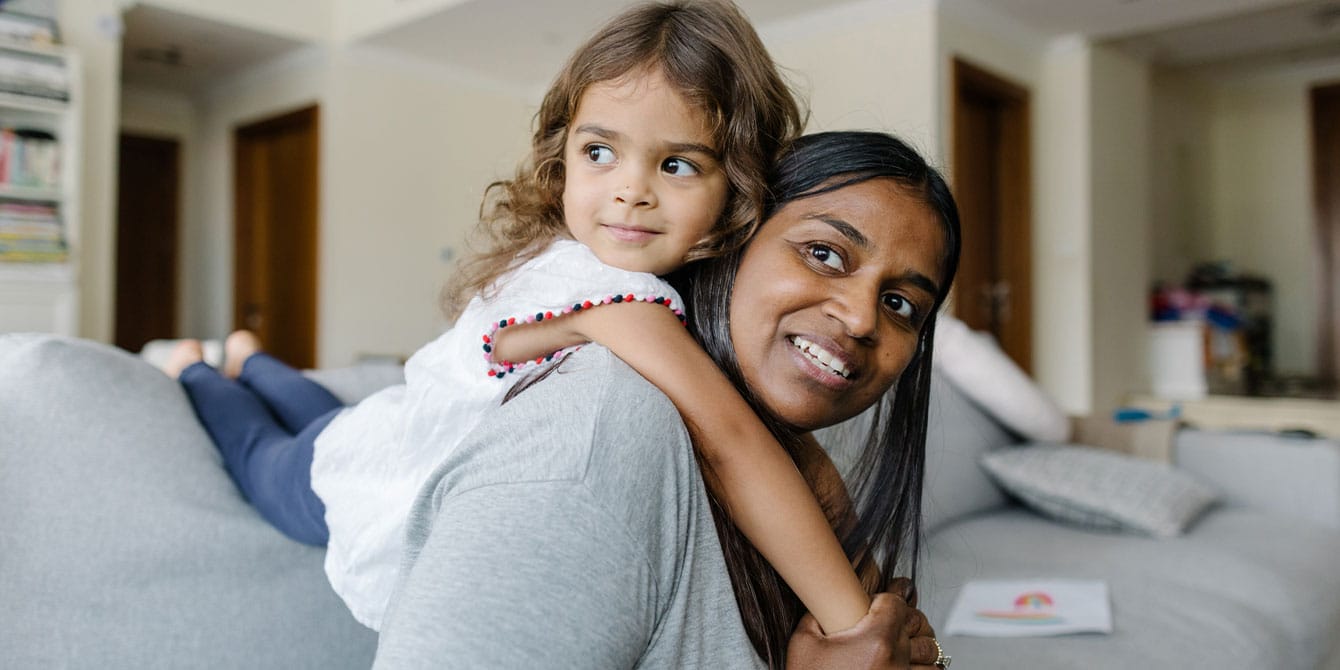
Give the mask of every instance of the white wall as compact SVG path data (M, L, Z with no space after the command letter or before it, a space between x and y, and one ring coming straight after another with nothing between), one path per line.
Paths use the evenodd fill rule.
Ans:
M1090 134L1092 138L1090 172L1092 199L1091 219L1091 260L1093 319L1093 410L1103 414L1120 405L1124 395L1149 388L1146 358L1151 231L1149 182L1151 93L1149 65L1106 48L1093 47L1090 58Z
M314 104L324 105L328 75L326 49L311 47L213 86L196 98L198 132L192 142L197 149L196 160L188 169L195 197L188 203L185 219L190 225L182 229L182 266L185 270L181 290L188 307L179 320L183 336L222 338L232 327L233 209L233 153L232 134L236 127ZM328 136L322 135L320 171L324 180Z
M79 332L83 337L110 342L113 332L116 239L115 235L117 138L119 99L120 41L118 32L120 9L117 0L85 0L60 3L58 16L64 42L79 53L83 69L80 175L80 298Z
M364 354L406 356L443 331L439 295L453 265L442 258L448 249L455 260L465 253L465 237L476 225L482 193L490 182L510 176L529 148L530 119L535 110L517 95L481 90L436 69L360 46L340 52L331 63L331 83L323 132L323 202L319 326L319 363L324 366L349 364Z
M897 3L867 0L759 27L760 35L777 63L785 68L799 95L810 103L811 115L808 131L855 129L889 131L897 134L935 163L942 164L944 155L939 136L938 74L934 66L936 50L936 9L933 0L908 0Z
M1208 85L1194 77L1164 69L1155 69L1152 80L1151 123L1151 165L1152 277L1156 280L1175 285L1183 282L1195 261L1204 260L1205 254L1198 250L1209 249L1212 229L1210 141L1211 95Z
M1088 98L1091 47L1079 40L1060 40L1050 45L1043 58L1040 83L1035 100L1035 126L1040 135L1035 143L1034 228L1034 327L1035 377L1067 413L1084 414L1093 410L1093 319L1091 259L1092 231L1088 224L1093 207L1089 173L1094 157L1089 122L1093 102Z

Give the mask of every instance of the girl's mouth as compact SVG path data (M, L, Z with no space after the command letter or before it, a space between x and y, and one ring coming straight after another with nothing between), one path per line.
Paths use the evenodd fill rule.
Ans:
M850 368L842 355L829 350L810 340L798 335L793 335L788 338L791 344L811 362L822 371L838 376L845 380L849 380L854 371Z
M633 243L645 242L660 234L655 231L636 227L606 224L602 226L610 235L619 241Z

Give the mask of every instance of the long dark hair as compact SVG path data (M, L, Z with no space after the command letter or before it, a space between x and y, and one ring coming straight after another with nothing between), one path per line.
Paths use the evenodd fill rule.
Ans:
M882 585L901 572L915 579L920 542L921 502L935 316L946 298L960 259L960 230L957 208L944 178L914 150L900 140L884 133L849 131L812 134L797 139L780 157L770 199L765 205L763 221L790 202L873 179L890 178L921 198L941 222L945 244L940 266L940 291L921 331L916 352L889 394L877 405L861 457L848 484L856 513L856 524L840 538L849 558L876 563ZM799 601L772 568L732 524L729 517L714 498L713 511L742 618L757 652L774 668L784 667L786 645L802 612ZM784 447L796 457L796 432L768 411L745 384L730 338L730 304L737 268L747 248L698 264L686 273L690 321L700 342L738 388Z

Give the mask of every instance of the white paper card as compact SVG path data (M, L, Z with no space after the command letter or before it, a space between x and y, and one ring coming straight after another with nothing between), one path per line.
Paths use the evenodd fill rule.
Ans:
M945 626L945 634L989 637L1016 637L1047 636L1086 632L1108 633L1112 631L1111 610L1107 583L1097 580L1032 579L1028 580L976 580L968 582L961 591L951 611Z

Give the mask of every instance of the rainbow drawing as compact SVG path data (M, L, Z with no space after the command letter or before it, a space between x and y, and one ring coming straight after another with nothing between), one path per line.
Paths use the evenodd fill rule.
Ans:
M1017 609L1049 609L1055 605L1054 600L1048 593L1041 591L1032 591L1023 593L1016 598L1013 606Z
M1013 602L1013 609L1008 611L998 610L979 610L974 613L977 619L1007 623L1029 625L1052 624L1061 623L1065 620L1054 613L1055 601L1048 593L1041 591L1028 591L1017 596Z

